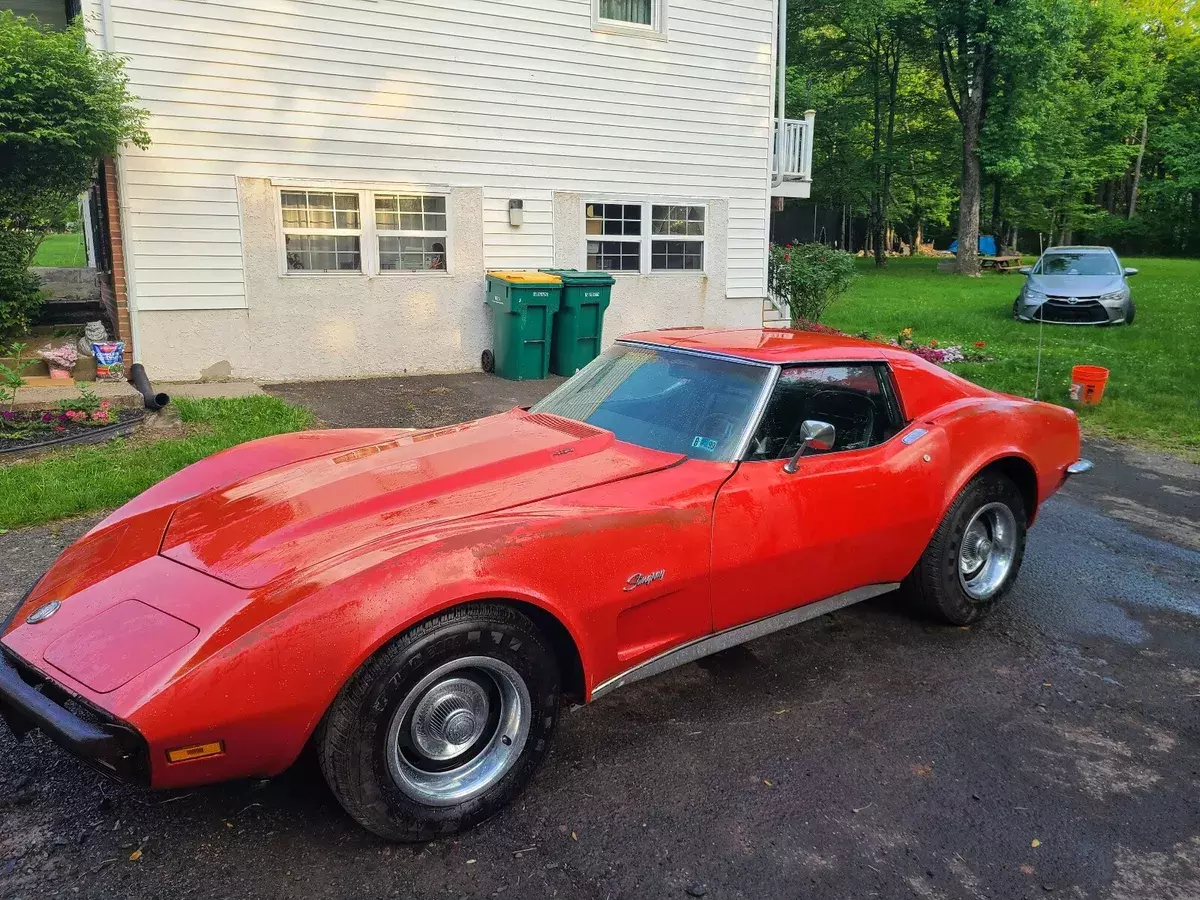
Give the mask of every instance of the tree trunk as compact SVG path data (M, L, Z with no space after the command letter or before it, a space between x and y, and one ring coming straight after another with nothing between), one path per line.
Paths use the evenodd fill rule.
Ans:
M960 191L958 242L955 271L959 274L979 276L978 242L980 229L981 172L978 152L980 133L980 105L977 98L972 98L968 92L962 99L962 114L963 154Z
M990 225L989 227L991 234L997 237L1001 237L1003 232L1001 218L1001 192L1002 186L999 178L994 178L992 184L992 201Z
M892 230L889 226L889 205L894 168L893 161L893 152L900 60L899 45L893 44L890 59L885 56L888 65L888 100L886 133L884 139L884 158L882 184L880 188L879 215L881 227L887 231L887 250L892 244ZM877 265L886 265L886 252L881 261L877 250Z
M1144 115L1139 150L1136 160L1130 192L1127 219L1133 219L1135 215L1142 165L1146 148L1148 127L1148 117Z

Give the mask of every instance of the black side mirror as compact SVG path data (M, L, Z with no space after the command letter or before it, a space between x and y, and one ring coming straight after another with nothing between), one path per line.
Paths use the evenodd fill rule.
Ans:
M801 425L802 444L795 454L784 467L784 471L790 475L797 471L799 458L809 449L825 453L833 448L836 436L836 429L832 424L818 420L805 420Z

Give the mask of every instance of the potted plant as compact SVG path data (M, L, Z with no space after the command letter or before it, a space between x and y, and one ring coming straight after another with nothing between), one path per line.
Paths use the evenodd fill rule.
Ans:
M39 355L48 365L51 379L71 379L73 369L78 359L78 352L72 345L65 345L56 348L39 350Z

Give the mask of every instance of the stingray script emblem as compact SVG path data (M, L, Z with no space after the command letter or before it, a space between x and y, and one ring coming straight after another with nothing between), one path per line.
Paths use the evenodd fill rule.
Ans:
M664 579L665 575L665 569L661 569L647 574L635 573L629 577L623 590L627 592L631 591L639 587L645 586Z

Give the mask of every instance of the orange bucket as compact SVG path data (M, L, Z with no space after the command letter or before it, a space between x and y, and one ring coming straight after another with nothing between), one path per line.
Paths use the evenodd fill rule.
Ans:
M1070 399L1083 405L1096 405L1101 402L1109 374L1109 370L1104 367L1082 365L1073 367L1071 375Z

